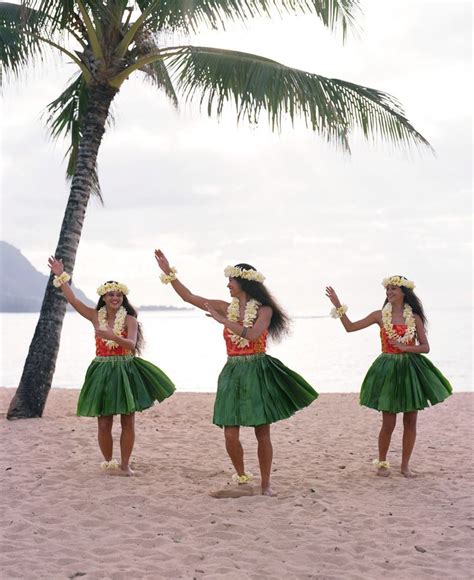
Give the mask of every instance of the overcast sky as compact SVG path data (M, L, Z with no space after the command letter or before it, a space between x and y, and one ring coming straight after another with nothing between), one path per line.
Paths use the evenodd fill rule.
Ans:
M414 280L427 309L446 305L469 306L471 293L471 84L471 1L400 1L362 0L363 14L359 20L362 31L342 45L339 38L325 30L314 17L289 17L249 22L247 28L231 25L226 33L205 32L190 41L194 44L220 46L261 54L291 66L388 91L401 101L411 122L434 146L437 154L408 152L378 143L370 145L354 137L351 157L321 140L302 125L285 125L280 135L272 133L264 121L258 127L238 126L230 109L221 121L210 119L195 105L182 104L178 112L138 73L125 84L114 104L115 124L105 135L98 160L105 206L91 200L76 261L75 281L92 299L99 283L112 278L128 283L134 304L179 304L171 289L160 284L153 256L155 246L164 249L183 280L193 291L211 297L227 297L223 267L242 261L252 263L266 275L268 286L291 313L327 313L324 285L332 283L345 301L362 309L378 307L383 297L382 277L401 273ZM75 68L59 58L50 61L20 81L4 82L2 110L2 239L18 247L39 270L47 273L46 259L55 248L68 194L63 157L65 144L50 142L41 115L46 105L60 93Z

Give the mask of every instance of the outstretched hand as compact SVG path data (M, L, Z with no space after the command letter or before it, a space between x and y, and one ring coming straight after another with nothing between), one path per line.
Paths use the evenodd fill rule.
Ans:
M157 263L161 270L167 275L169 275L171 270L170 267L169 262L165 255L164 254L160 249L156 249L154 253Z
M64 266L61 259L57 260L54 256L50 256L48 260L48 265L52 272L55 276L60 276L64 271Z
M214 308L208 303L206 302L204 305L207 311L206 316L211 317L215 320L220 323L223 323L224 317Z
M334 289L330 286L328 286L325 293L333 305L337 308L341 307L341 303Z
M114 334L113 330L109 328L103 329L97 326L96 328L95 326L95 336L104 340L113 340L116 335Z

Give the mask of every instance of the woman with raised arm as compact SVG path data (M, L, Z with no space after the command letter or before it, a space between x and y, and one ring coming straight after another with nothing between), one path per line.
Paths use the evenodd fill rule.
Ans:
M183 300L203 310L216 321L224 326L224 337L227 349L228 360L219 376L212 423L224 428L226 450L236 471L232 479L239 484L247 483L253 477L244 470L244 452L239 438L241 425L254 427L258 445L258 457L261 476L262 495L273 495L270 480L273 452L270 434L270 424L289 417L315 400L318 394L300 375L284 366L281 362L265 353L267 336L278 340L288 331L289 319L273 298L263 283L265 277L249 264L239 264L225 269L231 301L212 300L195 295L177 279L177 270L171 268L167 259L161 250L155 250L155 257L163 273L161 279L163 283L171 283L174 290Z
M53 285L61 289L66 299L77 312L92 323L95 329L96 347L96 357L89 366L77 405L77 416L98 417L98 441L104 460L101 465L103 469L115 470L122 475L134 475L129 464L135 440L135 412L151 407L155 401L161 401L173 394L175 388L172 382L161 370L151 363L136 356L140 351L143 341L140 325L137 321L137 313L127 298L128 288L123 284L113 281L102 284L97 290L100 297L96 308L89 307L78 299L68 283L70 276L64 270L62 262L51 255L48 264L54 275ZM122 428L120 440L121 458L120 466L113 458L113 447L112 428L114 415L120 415Z
M414 292L415 284L402 276L392 276L382 281L386 291L386 298L382 309L373 312L363 319L352 323L346 315L347 306L342 305L334 289L330 286L326 288L326 295L334 306L331 312L332 318L339 318L348 333L364 329L373 324L379 325L382 348L382 352L369 369L361 387L359 404L382 412L382 425L378 440L379 458L373 461L379 476L388 476L390 472L390 465L387 459L392 434L396 424L397 413L403 413L403 431L401 473L406 477L413 477L409 463L415 443L417 416L418 411L444 401L452 392L452 387L448 381L441 373L422 353L428 353L430 349L425 328L427 322L421 301Z

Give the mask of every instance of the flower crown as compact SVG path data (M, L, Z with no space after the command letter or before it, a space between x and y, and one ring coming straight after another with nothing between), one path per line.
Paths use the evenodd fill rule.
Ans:
M403 286L409 289L413 290L415 287L415 283L401 276L391 276L383 279L382 284L385 288L390 285L399 286Z
M126 296L129 292L128 287L124 284L116 282L108 282L103 284L97 288L97 295L102 296L109 292L115 291L120 292Z
M265 279L265 276L261 273L255 270L249 269L244 269L239 267L233 266L227 266L224 271L225 276L228 278L234 278L239 277L246 280L255 281L262 283Z

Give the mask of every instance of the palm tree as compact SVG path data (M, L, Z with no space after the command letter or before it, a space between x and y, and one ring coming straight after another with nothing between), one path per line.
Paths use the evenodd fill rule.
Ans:
M47 50L58 51L77 66L77 75L55 101L48 106L50 130L55 137L64 135L70 138L68 172L71 182L70 192L55 254L63 259L66 270L72 274L88 201L91 193L101 194L96 170L99 147L109 119L111 104L123 84L133 73L141 71L177 105L179 95L206 105L208 114L220 114L227 104L236 107L237 117L256 122L265 111L273 128L279 128L284 116L292 120L301 116L310 128L327 139L349 149L348 135L356 127L368 138L378 136L395 144L429 146L424 137L409 123L399 103L392 97L381 91L287 67L275 61L247 53L185 44L171 45L165 41L173 36L181 38L202 26L223 28L225 21L245 21L256 16L272 16L275 10L315 14L330 30L342 29L343 36L354 22L359 0L140 0L23 0L18 4L0 2L0 53L3 70L10 76L20 76L31 62L44 56ZM41 417L54 373L66 303L61 293L53 287L50 280L46 290L38 323L31 343L19 386L9 408L8 418Z

